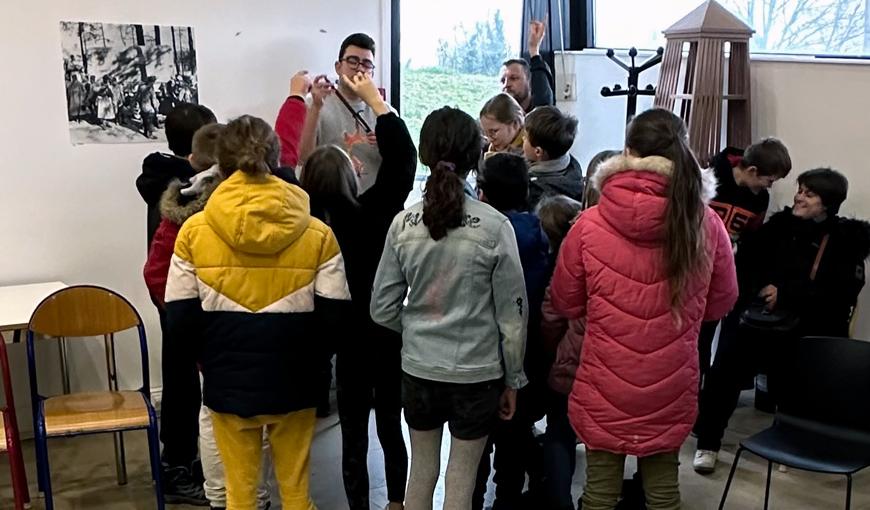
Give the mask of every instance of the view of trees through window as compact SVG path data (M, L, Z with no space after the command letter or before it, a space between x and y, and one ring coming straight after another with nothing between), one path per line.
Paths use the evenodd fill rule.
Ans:
M744 21L756 31L751 41L751 51L756 52L826 55L870 56L870 0L720 0L721 4ZM648 2L641 0L603 0L595 2L596 36L595 46L605 48L625 48L633 46L640 48L651 49L664 45L663 31L700 4L699 0L670 0L666 2Z
M484 102L500 91L499 74L502 61L519 55L522 3L493 0L478 0L474 2L463 0L442 0L438 2L405 1L401 7L401 55L400 88L402 115L415 141L419 143L419 131L426 116L432 111L445 105L460 108L476 119ZM408 200L409 204L420 199L427 170L420 164L414 190Z

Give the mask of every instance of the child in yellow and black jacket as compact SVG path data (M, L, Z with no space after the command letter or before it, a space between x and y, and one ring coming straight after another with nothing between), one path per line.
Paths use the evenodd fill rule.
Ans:
M227 507L236 510L255 510L263 429L269 437L283 508L314 509L309 496L309 451L314 431L317 396L312 383L326 354L318 341L338 318L333 315L338 302L350 299L340 248L330 228L309 214L308 196L299 188L272 175L272 169L277 168L280 150L277 136L264 120L244 115L228 124L220 139L218 159L225 180L215 189L203 211L186 220L179 233L171 263L165 298L170 329L175 338L198 339L197 352L203 375L203 402L211 411L215 436L226 469Z

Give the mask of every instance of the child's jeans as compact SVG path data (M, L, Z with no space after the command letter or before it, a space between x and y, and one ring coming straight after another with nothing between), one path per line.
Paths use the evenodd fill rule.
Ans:
M577 437L568 419L568 396L556 392L550 389L548 394L547 427L544 437L543 450L543 492L546 508L553 509L573 509L574 505L571 491L576 462L576 453Z
M205 480L204 485L205 495L211 506L220 508L227 507L226 496L226 481L224 469L215 439L212 419L208 408L203 405L200 410L199 421L200 436L199 441L199 446L203 472ZM263 459L260 483L257 492L258 509L264 509L270 501L271 495L270 481L273 473L271 453L268 441L264 433L262 444Z
M214 434L221 458L224 462L226 476L227 508L234 510L257 510L257 487L259 483L262 454L263 431L265 430L271 447L273 460L279 486L283 510L317 510L309 496L310 471L310 447L313 439L316 420L314 408L278 415L263 415L245 418L234 415L210 411L214 428Z
M582 499L582 510L614 510L622 491L625 455L587 449L587 480ZM648 510L680 510L679 476L678 469L679 463L677 451L638 458L638 465L642 480Z

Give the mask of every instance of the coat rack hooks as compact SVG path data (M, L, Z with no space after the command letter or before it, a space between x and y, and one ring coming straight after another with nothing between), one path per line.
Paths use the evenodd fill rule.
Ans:
M626 123L630 122L636 113L637 105L637 96L655 96L656 88L651 84L647 85L644 89L638 89L639 74L661 63L663 57L664 49L660 47L657 49L656 54L638 67L635 62L638 52L636 48L631 47L628 54L631 60L631 65L627 64L615 56L615 52L612 48L607 50L606 56L618 65L628 73L628 81L627 88L623 89L621 85L615 84L612 88L604 86L601 90L601 95L604 97L627 96L627 102Z

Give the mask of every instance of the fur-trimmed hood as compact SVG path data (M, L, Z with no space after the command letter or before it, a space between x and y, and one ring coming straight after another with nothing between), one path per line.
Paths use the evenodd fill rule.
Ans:
M668 205L667 190L670 177L673 171L673 163L664 157L654 156L642 158L624 155L619 155L604 162L600 165L592 180L592 185L602 193L598 207L602 217L623 236L636 242L645 243L660 242L665 234L665 213ZM702 171L702 198L706 205L716 194L716 179L711 171Z
M646 171L655 173L669 178L673 171L673 162L666 158L658 156L651 156L643 158L621 154L601 163L591 180L591 185L600 192L606 180L621 172L634 171ZM705 204L709 204L716 195L717 181L712 169L703 169L701 173L702 177L702 197Z
M181 190L189 185L177 179L172 180L162 195L159 204L161 216L180 226L192 215L203 210L210 196L214 190L223 181L219 175L204 177L201 186L201 192L194 196L186 196L181 194Z

